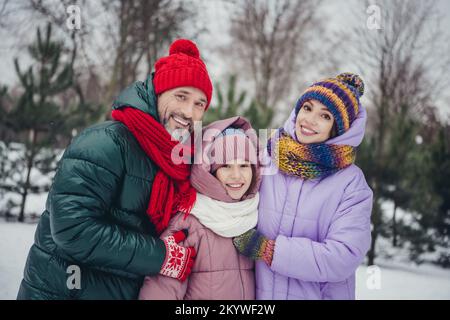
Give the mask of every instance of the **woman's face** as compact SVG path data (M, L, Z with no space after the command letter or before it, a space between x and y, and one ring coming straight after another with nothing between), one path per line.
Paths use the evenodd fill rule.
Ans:
M253 174L250 162L242 160L236 160L226 164L218 169L217 168L216 175L217 179L220 181L230 197L235 200L240 200L245 194L248 190L250 186L252 179Z
M305 102L299 111L296 119L295 130L298 141L305 144L320 143L329 139L330 137L334 122L334 117L325 105L316 100L310 100Z

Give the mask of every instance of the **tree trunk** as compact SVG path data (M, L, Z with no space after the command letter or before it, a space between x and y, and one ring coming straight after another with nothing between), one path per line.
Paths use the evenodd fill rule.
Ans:
M375 230L377 229L375 227L374 230L372 232L371 247L368 253L368 266L374 265L375 264L376 250L376 241L378 234L379 233Z
M27 156L27 173L25 182L23 186L22 195L22 197L20 209L18 220L20 222L24 222L25 218L25 208L26 200L28 195L28 191L30 187L30 176L33 165L33 162L35 154L34 148L35 148L36 137L36 133L33 129L30 132L30 141L31 143L30 152Z
M382 213L378 203L378 185L374 181L373 186L374 199L373 202L373 210L371 218L372 224L371 240L371 244L370 249L367 255L368 257L368 265L374 265L376 256L376 241L379 233L381 222L381 215Z
M393 247L396 247L397 245L397 230L396 219L396 215L397 203L394 201L393 222L392 220L392 223L393 239L392 243Z

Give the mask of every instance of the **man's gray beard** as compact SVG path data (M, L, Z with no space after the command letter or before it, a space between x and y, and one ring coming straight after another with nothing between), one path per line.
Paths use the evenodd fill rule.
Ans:
M186 142L187 140L190 136L190 132L187 130L183 130L179 129L171 130L169 127L168 121L166 121L164 125L165 128L167 132L171 135L173 139L182 143Z

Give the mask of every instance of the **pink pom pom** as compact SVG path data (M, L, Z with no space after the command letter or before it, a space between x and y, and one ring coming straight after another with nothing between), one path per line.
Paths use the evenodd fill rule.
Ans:
M197 47L192 41L185 39L178 39L171 44L169 51L169 55L180 53L183 53L198 59L201 56Z

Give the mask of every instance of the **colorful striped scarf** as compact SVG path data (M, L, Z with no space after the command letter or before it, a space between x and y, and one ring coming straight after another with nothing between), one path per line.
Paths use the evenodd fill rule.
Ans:
M267 148L272 159L281 171L288 175L293 175L305 179L324 178L350 165L355 162L356 151L354 147L346 145L337 145L321 143L313 144L302 144L295 140L281 127L269 140Z

